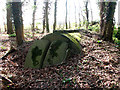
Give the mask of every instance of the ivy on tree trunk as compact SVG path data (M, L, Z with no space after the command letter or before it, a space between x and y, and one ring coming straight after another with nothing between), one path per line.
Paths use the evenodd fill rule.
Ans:
M21 8L22 6L21 0L18 1L20 2L12 2L12 11L14 22L15 27L16 37L17 44L18 46L22 44L24 40L23 26L22 12Z
M104 40L108 41L112 41L112 37L114 28L114 22L113 24L115 10L116 4L116 2L108 2L108 4L105 15L104 26L102 32L103 30L103 36L102 36Z

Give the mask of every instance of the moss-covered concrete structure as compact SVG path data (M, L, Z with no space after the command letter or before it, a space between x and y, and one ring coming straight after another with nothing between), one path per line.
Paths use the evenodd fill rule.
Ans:
M30 48L26 57L25 63L25 67L28 68L42 68L48 66L61 64L61 63L65 62L67 56L71 54L80 54L81 52L80 37L82 36L78 33L62 33L54 32L56 33L49 34L45 36L40 40L35 41L31 47Z

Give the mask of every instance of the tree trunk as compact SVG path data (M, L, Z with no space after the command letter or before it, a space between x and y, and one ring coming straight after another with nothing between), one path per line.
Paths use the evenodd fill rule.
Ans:
M70 9L71 6L69 4L69 12L68 10L69 14L69 27L68 27L70 30L71 26L70 15L71 10Z
M71 28L71 24L69 19L69 30Z
M77 27L77 22L76 11L76 5L74 3L75 9L75 27Z
M90 0L89 1L90 8L91 14L91 23L93 23L93 13Z
M106 13L106 17L104 23L103 32L104 30L103 34L103 38L104 40L112 42L112 38L114 26L113 21L115 11L116 3L117 2L109 2L107 8Z
M66 29L68 29L67 22L67 0L66 1L66 16L65 21Z
M79 6L81 13L83 20L82 26L83 26L85 21L86 21L84 14L83 16L82 8Z
M105 2L100 2L100 34L103 35L103 31L104 23L105 11Z
M48 12L48 7L49 9L48 5L48 3L49 5L48 0L46 2L45 13L46 19L45 17L46 23L46 31L49 32L49 25Z
M81 26L81 22L80 13L82 15L80 4L80 1L79 4L79 14L78 12L79 18L79 29Z
M81 22L80 15L80 11L79 13L79 27L81 27Z
M43 20L43 29L42 33L46 32L45 31L45 13L44 11Z
M5 33L7 31L6 24L4 21L4 27Z
M34 31L35 27L35 19L36 7L36 0L34 0L34 8L33 12L32 25L32 33L33 35L32 35L34 39L34 34L35 29Z
M86 29L88 29L89 21L89 17L88 4L88 0L86 0L85 4L86 16L87 21L86 25Z
M57 7L57 0L55 0L55 4L54 17L54 21L53 30L56 30L56 19Z
M16 41L18 46L22 44L24 40L23 26L22 14L22 10L21 9L22 5L21 0L18 1L20 2L12 2L12 10L14 22L16 35Z
M10 17L12 17L11 4L9 3L6 4L7 8L7 34L13 34L14 32L13 31L12 22L12 18Z

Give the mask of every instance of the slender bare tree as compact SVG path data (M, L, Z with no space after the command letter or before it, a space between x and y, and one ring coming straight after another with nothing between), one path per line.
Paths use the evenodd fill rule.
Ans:
M86 29L88 29L89 21L89 17L88 4L88 0L86 0L85 3L85 7L86 13L85 11L86 15L87 22L86 25Z
M45 32L45 9L43 13L43 31L42 31L43 34ZM43 8L44 9L44 8Z
M57 17L56 19L57 13L57 0L55 0L55 2L54 6L55 4L54 9L54 19L53 30L56 30L56 21Z
M80 15L82 15L80 4L80 1L78 0L79 2L78 1L79 5L79 8L78 6L79 10L78 12L79 18L79 27L81 27L81 20Z
M12 15L11 6L10 2L8 2L6 3L7 13L7 34L13 34L14 32L13 33L12 20Z
M76 11L76 5L74 1L75 13L75 27L77 27L77 22Z
M65 21L66 29L68 29L67 18L67 0L66 1L66 14Z
M48 0L44 0L43 13L43 32L42 33L46 32L45 31L45 27L46 29L46 31L49 32L49 16L48 18L49 14L50 5L49 7L50 4L50 1Z
M68 19L69 23L69 30L71 27L70 15L71 10L70 9L70 3L69 5L68 11L69 15L68 13L69 21Z
M49 12L48 14L49 5L48 7L49 3L49 0L46 0L45 5L45 14L46 26L46 31L49 32L49 20L48 16Z
M91 5L91 1L90 0L87 2L89 2L91 15L91 23L93 23L93 13Z
M36 1L38 0L34 0L33 12L32 21L32 35L34 39L34 37L35 25L35 18L36 8L37 10Z

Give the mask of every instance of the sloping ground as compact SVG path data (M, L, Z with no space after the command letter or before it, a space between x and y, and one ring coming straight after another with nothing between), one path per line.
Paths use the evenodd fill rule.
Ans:
M1 34L0 37L0 58L1 58L5 55L7 54L5 53L8 53L10 49L11 45L14 49L15 48L17 47L16 42L16 37L11 37L7 34ZM29 31L26 31L25 36L25 41L32 41L33 39L31 35L32 34L26 33ZM38 34L40 35L36 34L35 34L34 38L37 39L39 39L47 34L47 33L43 34Z
M15 87L16 88L43 88L41 89L49 88L53 88L51 89L58 88L70 88L70 87L74 88L78 87L83 88L89 88L93 87L102 88L120 88L120 50L114 46L117 46L113 44L105 41L99 42L91 37L99 38L98 37L97 35L81 31L82 35L82 39L81 43L83 47L84 55L82 55L82 58L80 55L76 55L72 57L69 59L67 64L58 65L58 66L47 67L43 69L24 69L24 64L26 55L30 46L32 43L33 42L27 43L26 43L20 48L14 52L8 55L3 62L0 62L2 65L2 73L0 77L4 78L2 79L3 83L0 85L3 85L3 88Z
M4 56L6 52L7 54L7 52L10 48L9 49L10 45L9 39L8 35L2 34L0 36L0 58L2 58L3 54Z

